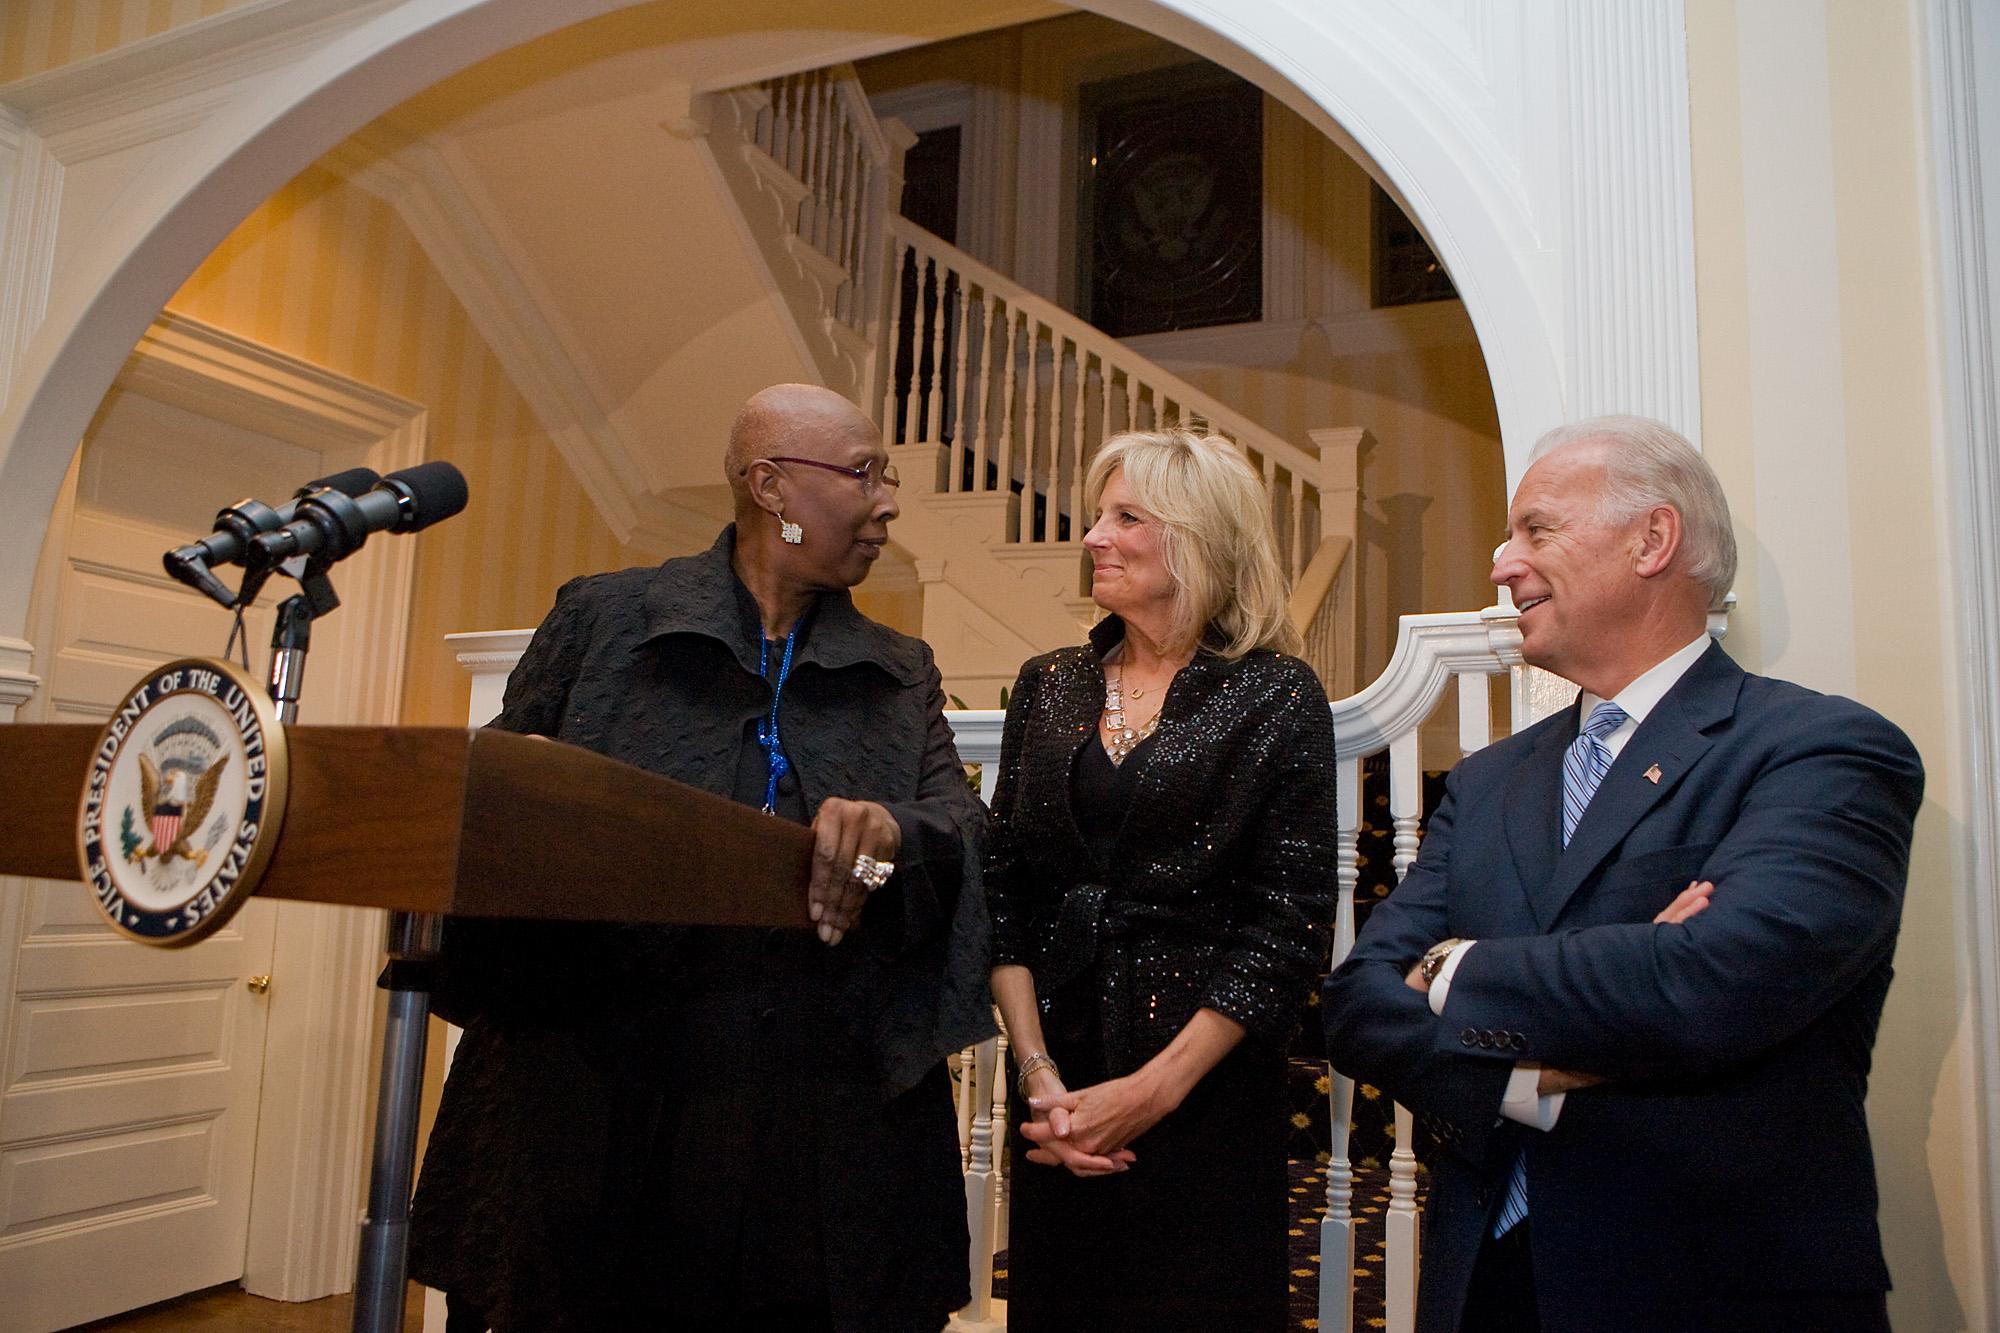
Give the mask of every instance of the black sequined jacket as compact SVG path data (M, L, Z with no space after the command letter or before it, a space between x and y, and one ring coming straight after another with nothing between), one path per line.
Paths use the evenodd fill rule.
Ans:
M1070 801L1075 760L1097 725L1105 699L1102 661L1125 632L1115 615L1098 624L1085 646L1054 651L1027 662L1014 686L1005 723L986 870L996 964L1028 965L1044 1007L1060 988L1093 969L1108 1070L1116 1077L1156 1054L1204 1006L1241 1023L1255 1040L1281 1047L1296 1025L1304 999L1327 965L1336 886L1334 738L1324 690L1309 666L1295 658L1260 650L1231 661L1203 650L1175 677L1109 865L1098 862L1078 829Z

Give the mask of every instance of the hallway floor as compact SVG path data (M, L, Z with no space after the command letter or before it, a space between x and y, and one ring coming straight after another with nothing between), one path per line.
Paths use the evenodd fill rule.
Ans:
M347 1333L352 1318L352 1297L344 1294L306 1302L281 1302L249 1294L233 1283L194 1292L117 1316L76 1326L72 1333L320 1333ZM412 1282L406 1302L404 1328L413 1331L422 1327L424 1289Z

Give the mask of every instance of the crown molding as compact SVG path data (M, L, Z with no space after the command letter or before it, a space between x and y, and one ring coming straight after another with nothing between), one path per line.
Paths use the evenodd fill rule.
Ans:
M215 102L226 99L226 86L292 64L301 51L322 45L328 37L399 6L403 0L257 0L81 60L1 85L0 102L24 113L44 134L146 113L159 106L213 95Z

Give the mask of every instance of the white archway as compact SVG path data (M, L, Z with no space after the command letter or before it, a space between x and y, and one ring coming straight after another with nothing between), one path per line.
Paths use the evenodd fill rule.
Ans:
M1691 219L1686 203L1687 131L1678 3L1634 19L1541 0L1486 7L1467 29L1442 7L1335 3L1307 11L1273 0L1087 0L1084 6L1157 33L1236 69L1360 152L1423 224L1459 286L1488 362L1512 476L1532 436L1567 414L1618 407L1656 413L1692 431L1698 422L1693 374ZM47 273L46 313L15 359L0 417L0 648L20 641L34 562L65 467L90 416L134 341L180 283L256 204L340 140L410 95L486 57L571 23L629 6L632 0L583 0L558 8L531 0L412 0L300 47L277 69L267 60L228 89L181 93L173 114L201 123L116 189L114 209L65 208L59 168L28 180L28 164L63 160L58 122L44 151L35 138L49 107L63 105L61 76L34 81L41 106L16 107L16 193L49 195L56 226L9 228L0 273ZM1600 314L1593 287L1603 277L1629 287L1636 272L1653 298ZM1613 144L1575 127L1602 124L1607 103L1638 127ZM1617 79L1595 77L1610 54L1626 56ZM1593 194L1586 210L1575 201L1583 173ZM55 235L73 236L55 270ZM1546 40L1560 19L1570 40ZM1655 327L1629 325L1643 308ZM1533 92L1560 83L1561 99ZM827 6L801 0L802 16Z

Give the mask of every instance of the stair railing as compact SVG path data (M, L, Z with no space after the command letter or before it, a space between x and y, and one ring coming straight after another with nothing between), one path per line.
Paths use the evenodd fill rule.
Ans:
M1271 495L1276 533L1287 574L1296 578L1319 550L1322 534L1320 460L909 220L890 217L891 267L903 299L889 301L881 419L888 444L940 444L938 490L943 493L1012 492L1021 498L996 540L1009 544L1080 540L1087 518L1083 498L1084 472L1099 443L1117 432L1177 422L1217 431L1235 441L1262 475Z
M884 188L898 161L869 105L851 63L784 76L756 86L766 99L750 130L752 142L807 189L798 202L792 229L801 240L846 274L833 291L829 315L857 333L872 336L879 313L879 270L883 267L882 222L900 202L900 180L893 200Z

